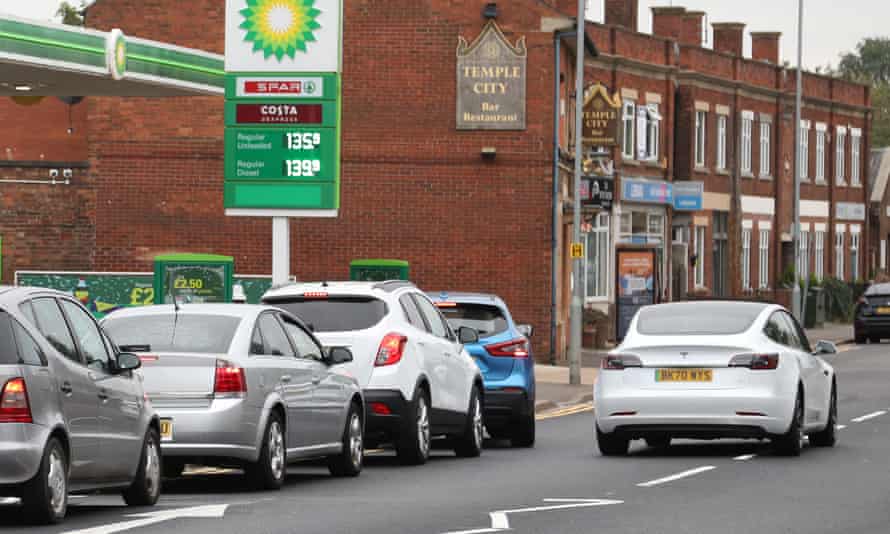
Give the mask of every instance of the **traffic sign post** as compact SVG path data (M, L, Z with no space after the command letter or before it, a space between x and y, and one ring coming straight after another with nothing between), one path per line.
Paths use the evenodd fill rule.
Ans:
M265 216L273 218L273 281L280 284L289 278L289 217L337 217L339 208L341 100L342 0L226 0L226 73L224 206L228 216Z

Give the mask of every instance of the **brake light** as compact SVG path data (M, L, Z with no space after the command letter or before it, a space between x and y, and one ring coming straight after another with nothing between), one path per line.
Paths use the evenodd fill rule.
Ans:
M642 361L638 356L627 354L618 354L616 355L608 355L601 360L601 368L607 370L622 370L629 367L642 367Z
M375 362L375 366L386 366L398 363L402 358L405 346L407 342L407 337L397 333L390 333L385 336L380 344Z
M754 370L775 370L778 366L779 358L779 354L739 354L732 357L728 367L739 367L748 368Z
M26 385L23 378L19 377L8 380L4 386L0 398L0 423L32 423L33 421L28 399Z
M492 356L499 357L508 357L524 359L529 357L529 347L528 340L524 339L515 339L503 343L493 344L485 346L485 350Z
M304 299L328 299L328 292L306 292L302 295Z
M391 410L385 403L379 402L371 402L370 406L372 413L376 415L390 415L392 414Z
M457 303L453 302L444 302L440 301L435 303L436 306L442 308L450 308L457 307Z
M243 397L247 390L246 379L243 368L237 367L225 360L216 360L214 394L235 397Z

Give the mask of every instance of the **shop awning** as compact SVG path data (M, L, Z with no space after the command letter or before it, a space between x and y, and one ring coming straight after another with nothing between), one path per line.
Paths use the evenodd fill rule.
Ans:
M77 27L28 20L0 14L0 96L119 96L152 97L219 95L224 94L224 59L222 55L126 36L118 30L103 32Z

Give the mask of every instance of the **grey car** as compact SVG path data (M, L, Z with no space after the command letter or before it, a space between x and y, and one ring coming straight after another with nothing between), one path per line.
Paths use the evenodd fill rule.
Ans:
M325 350L302 321L275 307L240 304L187 304L124 309L107 316L103 323L113 340L125 350L140 353L146 391L160 417L165 477L179 476L186 464L243 467L252 487L277 490L283 484L288 462L326 457L331 473L340 476L357 476L362 469L364 400L356 380L336 366L352 360L352 354L345 347Z
M140 366L140 359L132 354L121 354L85 308L69 295L54 290L0 286L0 471L0 495L21 498L24 512L33 522L56 523L66 515L68 493L113 489L122 491L125 501L131 505L154 505L160 491L160 422L144 395L138 374L132 372Z

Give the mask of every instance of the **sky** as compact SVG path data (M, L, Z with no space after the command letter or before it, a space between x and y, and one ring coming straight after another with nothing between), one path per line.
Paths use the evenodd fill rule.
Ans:
M810 69L829 64L837 65L840 54L854 49L862 38L879 36L890 37L890 0L805 0L804 37L804 66ZM640 30L651 33L651 6L675 5L708 12L708 22L745 22L749 31L779 31L783 33L781 48L782 58L796 65L797 37L797 0L640 0ZM52 20L60 0L0 0L0 11L23 17L45 20ZM604 0L589 0L588 19L602 22ZM750 56L750 37L746 35L746 54Z

